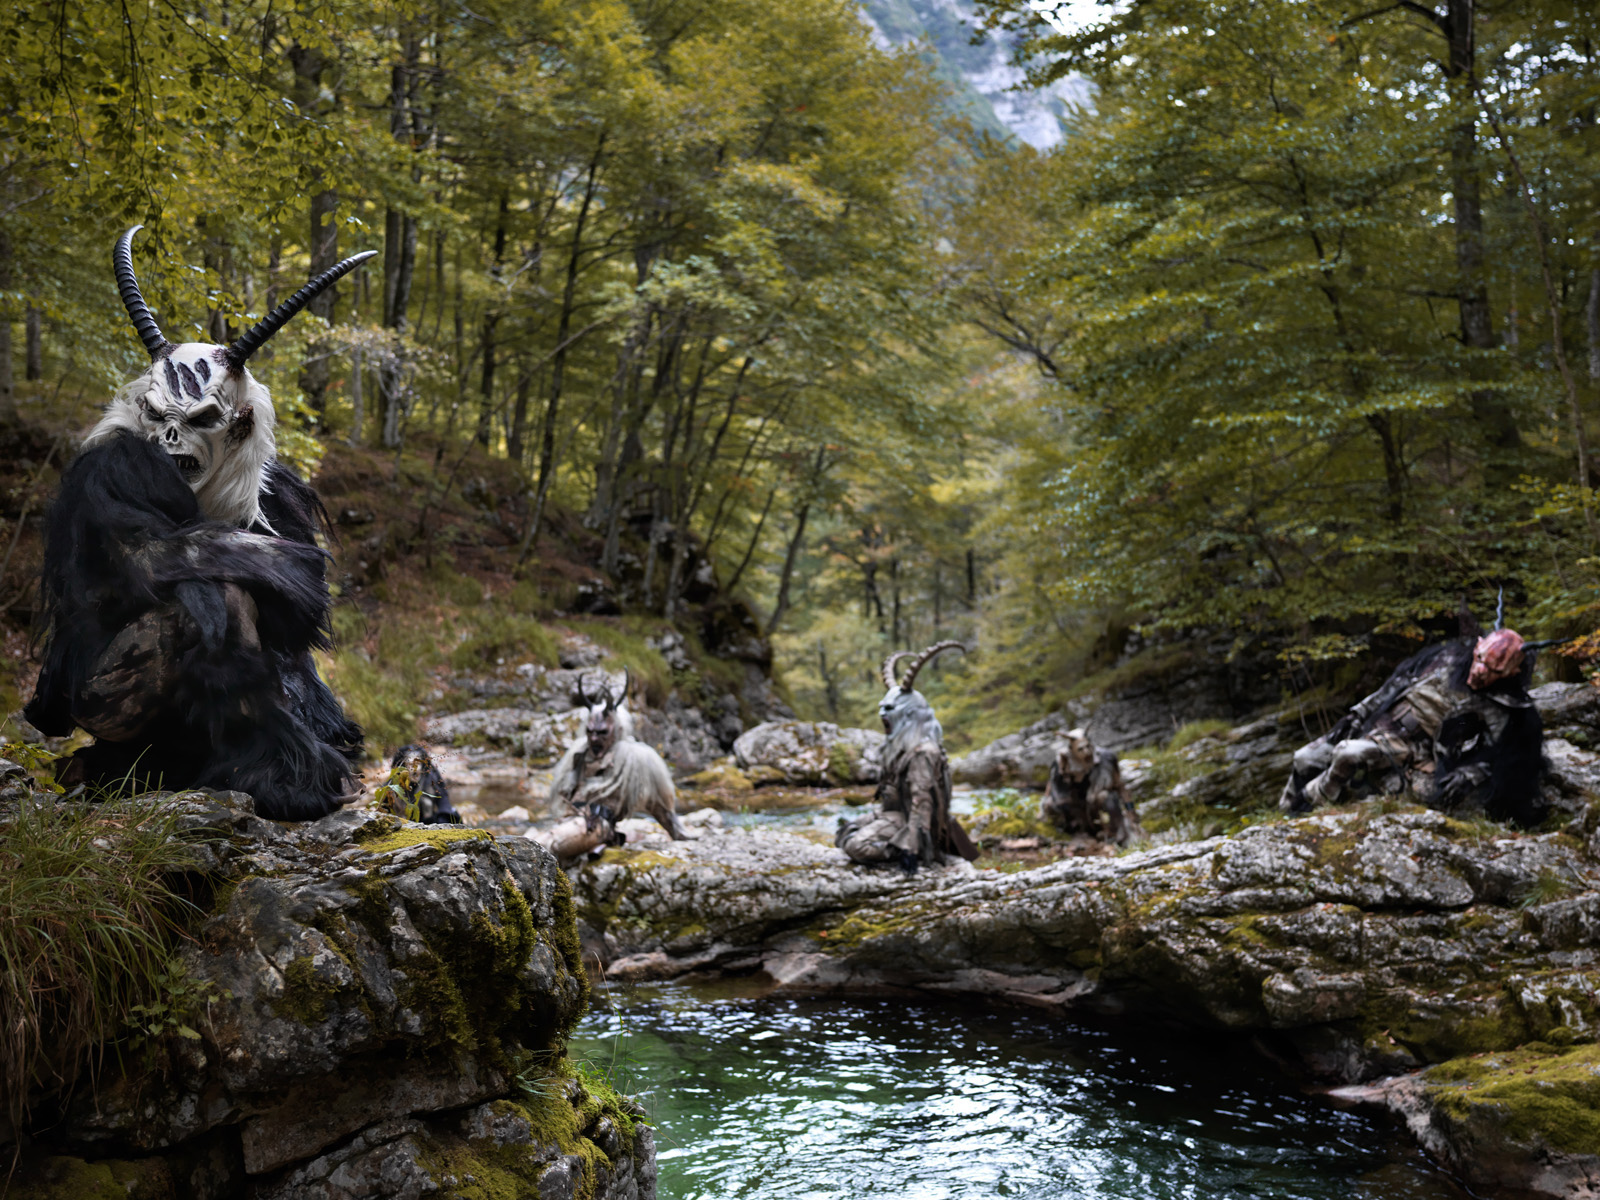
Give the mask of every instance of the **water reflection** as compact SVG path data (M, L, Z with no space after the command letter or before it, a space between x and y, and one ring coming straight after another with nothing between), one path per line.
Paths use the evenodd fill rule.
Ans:
M1311 1200L1459 1200L1467 1194L1432 1169L1399 1130L1295 1094L1237 1045L1207 1038L1139 1040L1033 1014L884 999L800 999L760 995L727 983L713 987L670 985L608 990L613 1007L590 1014L574 1040L573 1053L611 1071L622 1088L642 1095L657 1126L662 1200L881 1196L920 1200L1014 1197L1152 1200L1157 1198Z

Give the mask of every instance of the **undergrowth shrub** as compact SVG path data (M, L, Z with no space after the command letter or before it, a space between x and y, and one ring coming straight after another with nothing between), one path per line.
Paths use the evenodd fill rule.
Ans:
M191 846L172 838L172 809L159 803L111 801L97 805L27 803L0 816L0 1114L20 1129L31 1107L67 1089L85 1070L96 1070L105 1047L131 1026L148 1026L147 1015L170 988L172 945L195 908L172 890L167 881L195 865Z

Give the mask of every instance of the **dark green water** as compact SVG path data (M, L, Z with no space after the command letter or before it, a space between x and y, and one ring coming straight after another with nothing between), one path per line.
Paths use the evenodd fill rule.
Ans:
M640 1095L657 1130L662 1199L893 1197L897 1200L964 1200L981 1197L1235 1200L1461 1200L1466 1194L1428 1164L1400 1129L1299 1094L1238 1042L1196 1035L1181 1039L1113 1033L1026 1012L884 999L798 999L754 994L748 987L674 985L606 989L571 1045L573 1054L609 1071L622 1089Z

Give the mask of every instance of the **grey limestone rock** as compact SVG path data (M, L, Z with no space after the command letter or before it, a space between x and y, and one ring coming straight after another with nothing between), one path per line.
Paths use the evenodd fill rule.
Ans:
M881 732L837 726L828 722L768 721L744 733L734 742L733 752L739 767L761 782L781 782L796 786L836 786L877 782L884 738Z
M583 1009L587 992L565 880L547 851L525 838L499 838L461 827L416 826L369 810L347 809L305 826L261 821L242 794L193 792L175 800L177 835L196 842L197 862L210 870L217 900L178 958L202 1004L185 1016L200 1036L160 1041L159 1070L124 1054L130 1072L107 1071L76 1093L64 1119L35 1135L52 1151L88 1157L169 1155L176 1165L207 1156L218 1161L192 1193L199 1200L252 1193L263 1199L454 1195L440 1165L471 1159L471 1142L534 1144L531 1128L565 1130L543 1158L524 1156L521 1191L544 1187L563 1200L590 1189L597 1165L608 1179L594 1195L646 1195L647 1153L616 1133L634 1114L609 1110L559 1074L560 1043ZM559 1155L578 1155L586 1173L562 1185L549 1170ZM558 1094L563 1120L528 1115L557 1102L543 1093ZM526 1093L530 1069L543 1074Z
M1045 787L1059 746L1063 745L1066 731L1072 727L1067 717L1058 711L1016 733L1004 736L968 754L951 760L953 781L981 787Z

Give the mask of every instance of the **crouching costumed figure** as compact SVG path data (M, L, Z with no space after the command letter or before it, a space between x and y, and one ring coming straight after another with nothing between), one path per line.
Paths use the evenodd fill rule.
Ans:
M1336 803L1350 793L1411 791L1437 809L1480 811L1495 819L1536 826L1546 814L1542 793L1542 723L1528 691L1536 650L1551 643L1527 643L1514 631L1500 628L1480 638L1475 626L1462 638L1426 649L1397 667L1383 687L1354 706L1329 732L1295 753L1293 772L1279 802L1284 812L1305 812L1319 804Z
M676 793L667 764L653 748L635 738L632 714L623 705L631 683L631 674L625 673L622 690L614 695L604 684L599 697L590 698L580 679L578 700L588 711L583 740L568 750L553 772L551 799L564 803L571 814L550 830L530 831L529 836L547 845L560 860L569 861L625 841L616 824L639 812L653 817L675 841L688 838L675 812Z
M1068 731L1051 770L1040 815L1069 834L1080 834L1124 845L1141 832L1133 806L1127 797L1117 755L1109 749L1095 746L1082 727Z
M938 654L949 649L966 650L960 642L937 642L916 657L900 682L895 679L895 667L906 652L891 653L882 664L882 677L888 689L878 708L887 735L876 797L880 811L870 816L840 823L835 843L849 858L862 863L897 863L910 873L923 864L941 864L946 853L970 860L979 856L976 848L950 812L952 784L948 760L942 745L942 728L924 695L912 689L917 673Z
M43 664L26 719L46 734L63 737L79 726L97 739L62 766L63 784L204 787L247 791L264 817L297 820L326 816L351 792L363 737L316 672L310 651L328 646L329 595L318 533L325 532L326 514L313 490L275 457L274 410L267 390L250 375L245 363L299 309L370 255L355 255L321 274L228 346L167 342L143 300L132 270L131 244L137 225L117 241L112 262L124 304L152 360L150 368L118 391L62 477L60 493L47 518L42 579Z

